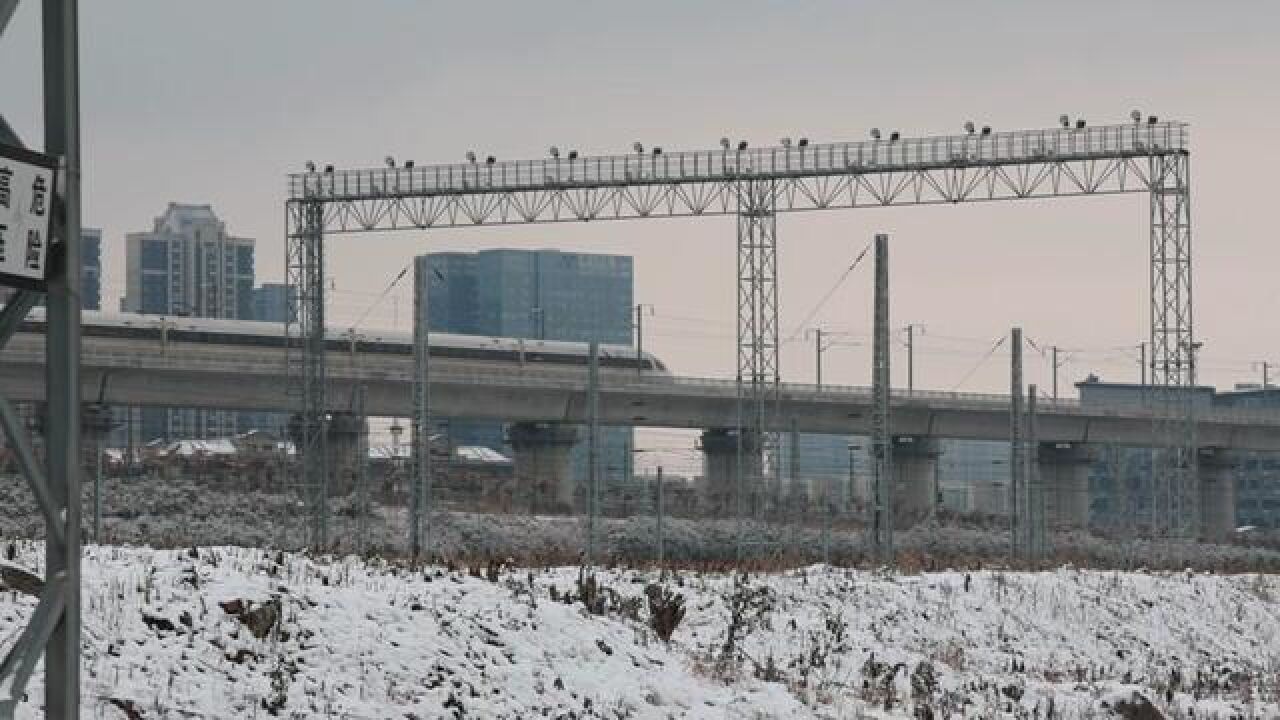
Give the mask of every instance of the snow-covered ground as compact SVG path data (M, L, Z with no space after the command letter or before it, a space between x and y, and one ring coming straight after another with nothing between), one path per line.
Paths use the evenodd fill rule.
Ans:
M1137 691L1171 718L1280 717L1280 579L1263 575L1154 574L1059 570L1041 573L947 572L912 575L812 567L775 575L675 574L665 585L684 598L686 614L667 645L650 628L645 588L658 578L652 571L600 570L592 613L579 598L578 568L523 569L407 568L351 558L322 559L235 547L164 550L90 546L84 560L84 717L104 717L176 717L483 718L855 718L859 717L1120 718L1110 709ZM0 644L10 643L35 601L7 590L0 594ZM14 563L38 572L43 549L36 543L17 542ZM39 717L39 672L18 717ZM280 622L265 623L278 606Z

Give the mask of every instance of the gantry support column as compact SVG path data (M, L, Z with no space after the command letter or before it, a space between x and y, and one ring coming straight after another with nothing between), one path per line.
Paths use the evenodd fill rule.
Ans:
M1064 528L1087 528L1090 520L1090 502L1089 479L1091 468L1097 457L1096 448L1092 445L1072 443L1041 443L1038 447L1037 459L1040 477L1040 483L1044 496L1046 521L1049 527Z
M936 481L937 459L939 455L938 442L932 438L921 436L897 436L893 438L892 469L894 478L893 505L896 527L907 528L926 519L935 508L937 493Z
M751 434L743 434L739 444L739 433L732 429L724 428L713 428L704 431L699 441L703 456L703 481L702 494L707 514L717 517L730 517L738 508L737 500L739 491L737 466L740 457L747 463L740 474L743 478L756 480L746 482L742 507L749 513L756 507L762 498L760 445L758 436Z
M1208 542L1220 542L1229 538L1236 528L1236 474L1240 464L1238 453L1219 448L1201 448L1199 452L1199 496L1201 516L1201 539Z
M290 424L301 473L299 482L308 512L308 544L314 548L324 547L328 541L328 481L325 383L326 371L324 300L324 257L323 248L324 204L316 198L289 202L286 209L286 277L289 294L297 296L297 313L286 313L287 363L287 393L297 402L298 418Z
M765 509L759 495L765 485L777 491L782 477L777 433L764 431L780 413L779 374L778 290L776 252L776 220L777 182L773 180L745 180L736 184L738 207L737 238L737 367L738 427L736 452L741 457L732 467L738 474L735 479L736 515L754 517ZM767 452L772 479L764 478L765 464L760 457Z
M553 423L515 423L508 428L508 440L514 452L516 503L528 497L527 506L531 513L572 513L576 505L577 485L570 470L570 452L578 439L578 430L576 426Z
M1190 217L1189 152L1153 157L1150 162L1150 256L1151 378L1157 442L1159 442L1153 464L1153 534L1194 539L1199 533L1200 514L1196 464L1198 457L1194 414L1195 356L1196 346L1193 329L1191 221Z

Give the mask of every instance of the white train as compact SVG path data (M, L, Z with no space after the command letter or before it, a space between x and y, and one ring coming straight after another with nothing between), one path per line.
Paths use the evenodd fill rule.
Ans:
M285 347L285 329L281 323L120 313L116 314L87 311L82 314L82 335L87 338L113 338L253 347ZM430 333L429 342L432 357L456 359L566 366L587 364L588 344L581 343L438 333ZM410 333L377 330L353 331L331 329L326 332L327 350L349 352L354 342L356 352L392 355L411 355L413 339ZM599 351L602 368L639 368L647 374L669 375L668 369L657 357L648 353L639 354L629 346L601 344ZM35 308L23 324L22 331L44 333L45 327L44 308Z

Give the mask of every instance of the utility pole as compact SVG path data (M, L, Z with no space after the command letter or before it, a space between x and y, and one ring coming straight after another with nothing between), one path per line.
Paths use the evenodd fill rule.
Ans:
M599 489L599 343L593 340L589 343L588 354L588 455L587 460L588 466L586 542L586 565L593 565L595 558L595 527L598 513Z
M410 556L417 559L430 550L430 509L431 467L429 388L429 367L428 304L431 269L428 265L428 256L422 255L415 262L414 355L412 439L413 445L413 475L410 496Z
M1011 334L1011 343L1010 444L1010 483L1009 508L1011 539L1011 559L1016 562L1023 550L1021 539L1024 521L1021 511L1025 491L1023 475L1025 470L1023 456L1022 346L1022 331L1020 327L1013 327Z
M892 441L890 421L889 289L888 284L888 234L876 234L875 239L874 337L873 344L873 395L872 444L874 465L871 520L869 524L871 535L871 546L881 562L891 563L894 557L893 544L892 475Z
M103 498L103 480L104 431L98 427L94 427L95 436L94 447L95 471L93 494L94 511L93 520L93 543L103 545L102 532Z
M643 349L643 318L647 308L648 314L652 315L654 310L652 305L642 303L638 303L635 308L636 346L637 350L636 359L636 368L638 376L643 374L643 360L644 356Z
M660 464L656 469L657 489L657 540L658 564L660 571L660 578L665 579L666 570L665 563L664 532L664 511L665 513L663 468Z
M1269 369L1271 364L1267 361L1262 361L1253 364L1255 369L1261 369L1262 377L1262 390L1265 392L1269 386Z
M826 351L837 345L848 346L857 346L858 342L839 342L838 337L849 335L849 333L824 331L821 327L808 329L805 334L814 338L815 344L815 383L819 390L823 386L822 357Z
M815 341L815 356L816 368L815 373L816 381L816 385L820 390L822 386L822 353L824 349L822 343L823 330L820 328L814 328L812 334Z
M790 433L790 449L789 488L788 497L793 501L798 501L800 497L800 435L796 416L792 413Z
M1059 399L1058 372L1059 366L1058 355L1059 349L1057 345L1051 346L1052 378L1053 398L1055 402Z
M1044 494L1038 467L1037 385L1028 385L1025 423L1026 427L1026 434L1024 458L1025 462L1024 477L1027 483L1026 502L1027 534L1027 555L1034 560L1043 559L1046 551L1046 523Z
M1139 365L1140 367L1140 384L1145 387L1147 383L1147 365L1146 354L1147 342L1141 342L1138 346L1140 353Z
M823 565L830 566L830 551L832 516L834 508L833 503L833 489L834 482L833 473L827 473L825 479L825 486L823 494L823 518L822 533Z
M369 513L370 509L368 488L369 480L370 451L369 442L369 425L367 411L367 384L363 381L357 386L354 406L360 425L357 447L359 453L357 468L355 545L359 553L363 555L368 547Z
M856 465L856 450L859 448L852 443L848 443L847 447L848 453L848 459L847 463L848 475L846 483L846 489L843 495L843 505L846 509L846 512L851 512L857 492Z
M914 389L914 331L918 328L923 336L925 329L923 325L916 323L906 324L907 370L907 391L908 395L913 395Z

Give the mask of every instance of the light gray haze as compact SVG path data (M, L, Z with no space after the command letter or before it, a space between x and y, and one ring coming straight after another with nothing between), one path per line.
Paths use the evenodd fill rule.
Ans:
M258 281L282 279L284 176L308 162L375 167L388 154L422 164L461 161L467 149L505 159L543 157L551 144L589 154L625 152L635 140L673 150L714 147L722 135L768 145L785 135L823 141L865 138L871 126L911 134L957 133L966 119L1001 129L1052 126L1061 112L1099 124L1125 121L1131 109L1191 122L1197 336L1204 341L1202 379L1223 386L1255 379L1252 361L1280 359L1274 333L1279 255L1266 166L1280 163L1280 145L1270 138L1280 107L1280 52L1274 41L1280 10L1275 2L753 2L431 2L89 0L82 4L83 111L85 223L105 229L104 307L113 308L122 289L124 232L146 229L169 201L211 203L235 235L258 238ZM973 206L844 211L785 216L779 222L783 327L788 336L877 230L892 233L893 322L927 325L919 347L917 385L937 389L954 388L997 337L1019 323L1036 343L1073 349L1063 386L1094 370L1108 380L1137 380L1136 344L1147 337L1147 199L1135 195ZM656 306L646 344L682 374L724 375L733 372L734 232L731 218L455 230L331 238L334 322L353 322L415 253L432 250L546 246L635 255L637 300ZM39 144L37 2L26 1L0 47L0 106L28 143ZM816 317L824 326L866 337L870 324L870 262L854 273ZM869 384L869 348L833 348L824 373L830 382ZM999 354L979 368L961 390L1006 389L1007 357ZM784 380L812 379L812 346L796 340L783 351ZM374 325L407 324L408 292L404 287L369 316ZM1048 384L1049 362L1031 354L1027 381ZM906 381L899 350L894 382Z

